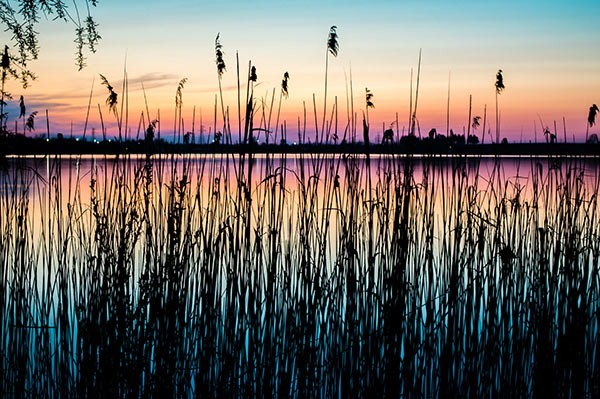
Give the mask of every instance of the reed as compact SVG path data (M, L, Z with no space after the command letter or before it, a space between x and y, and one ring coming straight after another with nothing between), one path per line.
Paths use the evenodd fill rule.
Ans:
M600 184L596 162L580 158L516 160L507 171L499 159L332 156L240 158L233 165L224 157L186 155L168 158L150 154L139 158L124 157L12 159L10 169L4 171L0 218L2 269L2 392L12 396L22 394L140 396L144 395L273 396L404 395L425 396L550 395L567 392L580 397L597 388L597 304L599 251L596 194Z
M596 117L597 114L599 110L598 106L596 104L592 104L589 109L587 125L586 126L586 142L588 142L589 136L589 128L593 127L595 125Z
M500 124L499 115L498 102L498 98L505 88L503 77L503 72L500 68L496 75L496 81L494 85L495 86L496 112L496 144L500 143Z

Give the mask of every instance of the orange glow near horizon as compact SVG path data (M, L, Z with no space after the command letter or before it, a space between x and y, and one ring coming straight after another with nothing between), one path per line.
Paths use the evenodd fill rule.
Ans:
M215 97L219 95L214 49L215 33L220 32L227 68L221 82L233 138L238 136L237 62L239 58L242 109L246 94L245 83L249 62L257 68L258 79L254 92L258 125L264 110L274 129L283 72L290 72L289 98L282 100L280 122L286 121L289 136L297 136L298 120L303 127L305 110L307 135L315 131L315 108L318 130L322 126L327 31L334 22L338 27L340 50L338 57L329 56L326 120L330 120L337 96L338 137L342 137L352 108L355 114L357 130L362 129L365 87L373 93L375 108L368 110L373 134L398 121L398 130L408 129L412 85L413 108L416 97L419 47L422 51L417 110L417 118L423 135L432 128L445 135L449 116L450 128L458 135L468 126L469 96L472 96L472 117L486 115L486 128L495 131L495 73L502 68L507 89L498 97L502 136L512 141L534 138L534 129L542 130L542 124L553 130L555 121L561 134L564 117L569 141L585 139L588 107L600 102L599 55L589 50L598 31L589 14L589 5L576 3L567 6L514 3L520 13L511 12L511 1L491 18L468 18L445 5L433 8L415 4L395 5L379 2L368 5L349 4L342 7L322 7L322 13L311 17L303 5L261 7L262 15L239 3L239 15L232 7L230 19L217 18L224 5L192 6L184 18L156 1L143 6L135 2L120 6L123 12L115 14L116 5L99 6L97 16L103 38L97 53L89 56L84 71L75 72L71 32L50 23L42 25L40 33L41 58L29 66L40 78L24 91L17 81L8 81L7 88L14 96L7 109L10 129L18 116L18 96L23 95L29 112L38 111L35 134L45 134L45 110L49 110L51 134L62 133L82 135L90 103L86 136L94 129L97 135L101 134L100 111L109 137L118 136L115 119L105 104L107 89L100 84L99 73L107 77L119 95L118 110L127 116L127 137L136 137L142 114L147 125L146 102L151 119L160 119L163 136L173 135L176 87L181 78L189 78L183 90L183 118L185 130L224 129L219 98L215 123ZM165 20L162 25L150 23L149 11L158 10ZM437 17L456 19L450 28L430 23ZM473 2L471 11L485 15L489 7ZM126 68L128 85L124 104L122 81ZM140 15L134 22L126 15ZM450 106L448 110L448 86L450 85ZM201 24L194 18L201 15ZM553 21L562 21L559 28ZM599 131L596 125L589 132Z

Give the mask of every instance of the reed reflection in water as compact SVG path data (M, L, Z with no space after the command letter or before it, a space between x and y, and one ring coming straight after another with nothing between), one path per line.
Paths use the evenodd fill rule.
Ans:
M152 156L132 157L11 158L1 174L0 213L1 298L0 321L1 390L4 396L91 396L95 397L164 396L290 397L407 396L424 397L507 396L596 396L600 394L600 351L598 347L599 241L598 198L600 175L597 158L499 158L287 155L267 156Z

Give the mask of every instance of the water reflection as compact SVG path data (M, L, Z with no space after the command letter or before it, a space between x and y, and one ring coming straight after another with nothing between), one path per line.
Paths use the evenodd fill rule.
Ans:
M528 396L568 392L576 398L598 390L598 269L600 256L597 199L600 175L596 158L501 158L358 156L301 154L292 156L200 156L13 158L1 176L0 214L2 270L2 391L9 395L36 394L107 396L177 395L226 396L486 396L493 395Z

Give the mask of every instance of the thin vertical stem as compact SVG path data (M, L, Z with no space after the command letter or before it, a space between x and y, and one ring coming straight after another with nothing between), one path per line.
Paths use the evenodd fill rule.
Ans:
M465 138L465 144L467 144L470 136L471 121L472 109L472 95L470 95L469 100L469 114L467 128L467 134Z

